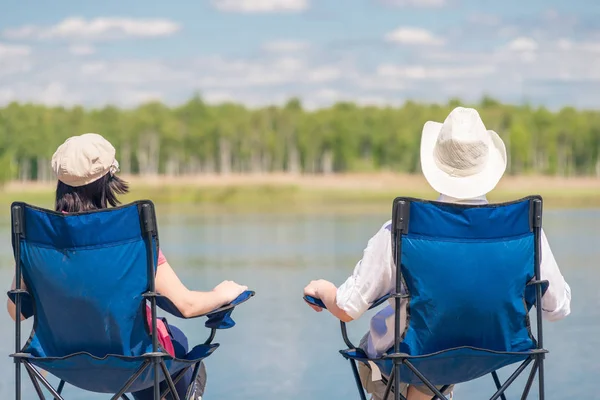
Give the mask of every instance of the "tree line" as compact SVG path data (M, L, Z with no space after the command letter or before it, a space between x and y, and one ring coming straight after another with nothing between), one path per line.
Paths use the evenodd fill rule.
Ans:
M56 148L69 136L90 132L100 133L115 145L123 173L141 175L165 175L287 172L293 174L322 174L340 172L361 172L385 170L409 173L419 172L419 152L421 129L427 120L443 121L449 112L462 103L454 99L445 104L423 104L408 102L401 107L359 106L349 102L340 102L328 108L306 111L298 99L292 99L282 107L272 106L253 110L234 103L208 105L197 95L183 105L172 108L158 102L148 103L133 109L119 109L110 105L100 109L69 108L13 103L0 109L0 182L15 179L24 181L51 180L50 159ZM600 177L600 112L579 110L567 107L554 112L542 107L507 105L486 97L476 105L488 129L495 130L505 141L509 155L508 172L512 174L530 173L565 176L585 175Z

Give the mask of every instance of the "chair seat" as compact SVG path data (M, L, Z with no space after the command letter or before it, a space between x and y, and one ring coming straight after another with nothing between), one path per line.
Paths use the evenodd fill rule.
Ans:
M546 350L533 350L522 352L501 352L465 346L445 350L431 354L415 356L407 355L399 358L408 360L425 376L435 385L457 384L479 378L511 364L518 363L537 353L546 353ZM365 363L371 361L377 365L384 376L389 377L393 368L393 359L385 356L371 360L362 349L348 349L339 351L343 357ZM400 378L401 382L422 385L422 382L404 363L401 367Z
M85 390L100 393L108 393L113 394L119 391L128 380L143 364L149 358L144 356L130 357L126 356L110 355L100 358L85 352L80 352L61 357L38 357L25 353L19 353L11 356L28 362L50 373L72 385ZM168 355L163 356L169 373L173 375L211 355L219 346L219 344L203 345L195 346L184 358L174 358ZM136 392L153 386L154 369L151 365L137 378L127 392ZM164 374L159 372L161 381L165 379Z

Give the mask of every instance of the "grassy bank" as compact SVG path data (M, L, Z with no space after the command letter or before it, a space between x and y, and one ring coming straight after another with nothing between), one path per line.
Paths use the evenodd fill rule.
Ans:
M162 209L184 210L189 208L235 212L321 212L342 211L357 212L376 211L386 212L390 207L392 199L399 195L433 199L437 196L421 176L394 175L396 174L381 174L314 176L264 175L260 176L211 176L176 178L129 178L133 191L122 200L126 202L143 198L151 199ZM505 177L498 187L489 196L490 201L504 201L518 198L531 194L542 194L547 208L565 208L600 207L600 179L586 178L566 179L543 177ZM0 191L0 205L5 207L15 200L23 201L50 208L53 201L54 184L10 183Z

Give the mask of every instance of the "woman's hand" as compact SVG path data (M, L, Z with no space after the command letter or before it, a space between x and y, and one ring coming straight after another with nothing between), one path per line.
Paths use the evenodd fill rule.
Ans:
M217 293L221 300L222 298L223 304L227 304L231 302L235 299L241 294L249 288L249 287L240 285L232 281L223 281L213 289L213 292Z

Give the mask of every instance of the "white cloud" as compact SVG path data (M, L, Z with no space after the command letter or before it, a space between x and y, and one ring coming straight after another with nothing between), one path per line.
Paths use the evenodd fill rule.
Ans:
M299 96L307 108L323 107L338 101L353 101L359 104L398 104L405 99L424 101L444 101L455 95L469 101L478 100L485 92L504 101L521 101L529 97L534 104L564 104L600 106L600 101L591 94L600 87L600 46L590 38L585 42L559 38L535 38L535 47L507 43L497 48L458 51L450 46L416 47L410 49L410 58L401 63L393 58L372 59L367 63L355 54L347 57L315 51L303 53L290 50L302 46L271 46L283 51L262 53L260 58L236 58L220 56L166 60L162 59L105 59L96 54L93 58L75 57L65 61L63 53L26 48L6 50L7 44L0 45L0 52L13 56L0 58L0 104L13 100L29 101L69 105L79 103L89 106L100 106L107 103L128 107L152 100L160 100L172 105L185 101L193 92L200 91L209 102L237 101L252 107L283 103L288 97Z
M25 57L31 55L31 49L29 46L19 45L12 45L0 43L0 58L11 57Z
M0 89L0 104L6 104L11 102L16 99L17 99L16 93L11 89Z
M212 0L212 5L217 9L224 12L251 13L299 12L307 10L310 7L309 0Z
M511 41L507 46L508 50L519 52L533 52L537 50L539 46L537 42L533 39L528 37L520 37Z
M270 52L276 53L293 52L298 52L308 50L311 45L307 42L303 41L291 40L278 40L272 41L266 43L262 46L263 50Z
M338 67L334 66L322 66L309 70L306 75L309 82L329 82L337 80L342 77L342 71Z
M574 42L565 38L557 40L556 45L560 51L569 51L573 50L575 51L592 52L592 53L596 52L600 52L600 42Z
M47 86L42 89L38 96L38 101L43 104L52 105L58 105L62 103L64 104L68 96L68 92L64 85L60 82L50 82ZM70 100L73 101L72 97Z
M84 100L84 96L71 90L68 90L63 82L54 81L40 84L38 83L20 82L10 87L3 89L0 93L0 104L5 104L13 101L30 102L52 106L61 105L72 106L70 105L81 104Z
M86 63L81 66L78 72L87 79L92 79L100 83L105 83L121 85L138 85L164 83L183 82L194 79L194 71L177 69L161 62L143 61L132 60L134 61L98 62Z
M409 45L420 45L435 46L443 44L444 40L436 36L431 32L423 28L405 27L401 27L385 35L385 39L390 42L392 42Z
M391 6L404 7L427 8L436 8L445 6L447 4L447 0L379 0L380 3Z
M84 56L86 55L90 55L95 53L95 49L93 46L84 44L79 45L75 44L70 46L69 47L69 52L74 55Z
M481 78L495 73L495 67L491 65L469 66L424 66L420 65L412 66L384 64L377 67L377 75L384 77L401 78L409 80L444 80L448 79Z
M222 59L220 56L204 59L198 60L194 66L200 72L195 81L200 87L217 88L271 87L280 85L310 83L321 83L334 81L342 78L344 72L340 65L313 65L304 60L293 57L284 57L272 59L263 59L256 61Z
M341 98L341 93L339 91L329 88L324 88L326 89L321 89L316 92L315 94L315 98L320 100L329 101L335 101Z
M78 41L114 39L128 37L146 38L153 37L170 36L181 29L180 25L170 20L164 19L139 19L114 17L110 18L96 18L88 20L78 17L70 17L52 26L41 26L29 25L11 29L7 29L3 32L3 36L13 39L64 39Z
M32 50L29 46L17 45L12 45L0 43L0 78L11 75L27 72L32 68L31 59ZM6 90L3 96L4 98L6 95ZM1 80L0 85L1 87Z

